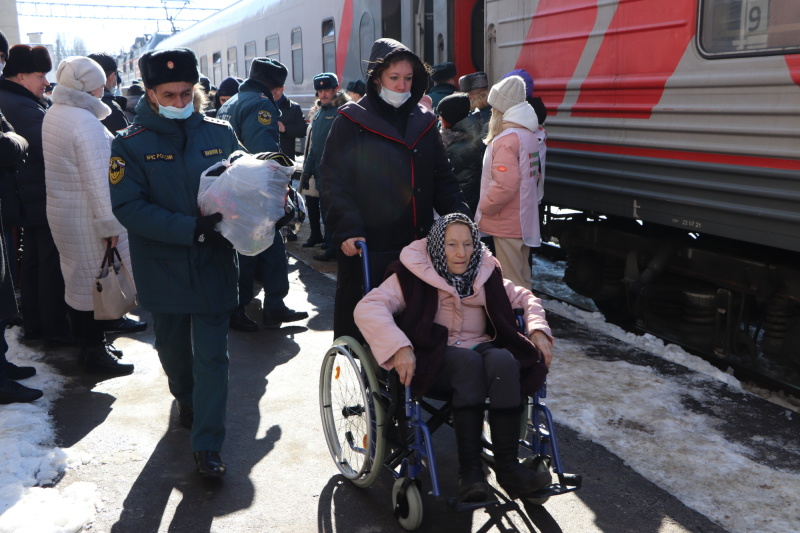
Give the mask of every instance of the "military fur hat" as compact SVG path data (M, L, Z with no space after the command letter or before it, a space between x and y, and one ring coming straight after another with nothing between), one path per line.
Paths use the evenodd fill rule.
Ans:
M349 92L353 92L358 94L364 96L366 92L366 85L364 81L360 79L354 80L348 83L346 90Z
M430 76L434 83L444 82L448 80L456 77L456 65L452 62L447 62L439 64L433 66L433 74Z
M313 79L313 85L316 92L323 89L330 89L335 88L339 86L338 78L335 73L326 72L316 75Z
M42 72L46 73L52 70L52 63L47 49L43 46L38 46L32 47L28 45L20 44L11 47L8 54L8 58L2 74L7 77L11 77L21 73L25 73Z
M489 86L487 72L480 71L462 76L459 80L459 84L461 91L468 92L477 89L488 89Z
M250 69L249 77L258 81L266 83L274 87L280 87L284 86L288 73L287 68L280 62L267 57L253 58Z
M145 87L151 89L164 83L185 82L196 84L199 80L199 75L196 56L193 51L187 48L177 48L173 49L149 51L140 57L138 64Z

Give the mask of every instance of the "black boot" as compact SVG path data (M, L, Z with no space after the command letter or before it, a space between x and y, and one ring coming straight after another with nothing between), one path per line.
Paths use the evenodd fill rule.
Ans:
M180 402L177 402L178 419L181 426L190 429L192 428L194 415L192 405L188 404L184 404Z
M40 390L26 387L10 379L6 379L0 386L0 404L23 403L31 402L43 396L43 392Z
M528 469L518 461L522 406L516 408L502 409L489 409L489 416L492 444L495 460L494 468L498 482L508 495L513 499L533 493L549 485L552 480L550 472L537 471Z
M106 344L88 346L83 350L82 357L85 371L91 373L100 373L112 375L130 375L134 370L134 364L128 364L120 363L118 358L109 348Z
M459 467L458 476L459 493L458 498L460 502L474 502L485 501L489 496L490 488L486 481L481 459L481 454L483 446L481 437L484 418L483 405L479 406L453 409L453 419L457 442Z
M212 451L200 451L192 453L195 460L198 472L203 477L220 477L225 475L226 471L226 467L221 458L218 452Z

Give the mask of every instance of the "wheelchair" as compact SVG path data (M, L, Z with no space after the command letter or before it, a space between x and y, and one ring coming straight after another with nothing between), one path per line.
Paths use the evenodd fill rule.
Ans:
M378 365L368 348L352 337L337 338L325 354L321 368L319 390L320 411L323 429L330 453L340 473L358 487L369 487L386 467L395 479L391 494L395 518L403 528L410 531L420 527L423 517L422 474L427 469L430 480L430 495L459 510L471 510L499 504L499 499L470 503L458 503L455 497L442 497L431 436L442 425L452 425L450 404L447 397L432 394L423 398L413 396L410 387L403 387L396 372L389 372ZM581 475L565 473L560 460L552 415L544 403L546 384L528 401L520 421L520 445L532 453L522 461L529 468L550 471L557 481L524 499L535 505L542 505L552 496L574 491L581 487ZM482 460L491 466L493 461L491 438L488 422L484 424ZM369 264L366 243L360 242L365 277L364 282L365 292L370 291ZM524 330L521 309L517 314L519 326Z

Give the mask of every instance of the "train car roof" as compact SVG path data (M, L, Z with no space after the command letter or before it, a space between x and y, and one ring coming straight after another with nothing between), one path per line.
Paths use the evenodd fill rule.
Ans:
M221 30L235 27L256 20L272 9L274 5L282 3L289 4L292 0L240 0L240 1L223 9L216 13L175 34L169 38L158 43L157 49L166 49L180 47L184 47L203 39L210 34L217 33Z

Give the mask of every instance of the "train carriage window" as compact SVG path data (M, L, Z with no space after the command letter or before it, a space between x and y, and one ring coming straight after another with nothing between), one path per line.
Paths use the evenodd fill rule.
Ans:
M274 34L269 36L265 40L265 57L278 61L280 61L280 53L279 34Z
M366 78L369 67L369 60L372 46L375 40L375 29L373 17L370 12L366 11L362 14L359 26L359 39L360 61L360 67L363 77Z
M244 48L245 70L244 75L248 77L250 70L250 66L253 60L256 56L256 41L252 41L245 43Z
M212 56L212 62L213 78L212 82L218 86L221 81L221 75L222 71L221 62L221 52L215 52Z
M701 7L699 29L699 46L702 53L710 57L727 57L732 56L795 53L800 49L800 8L795 0L702 0Z
M209 76L207 56L203 55L199 60L200 70L202 74L208 77Z
M336 60L335 25L333 19L327 19L322 22L322 58L323 62L322 67L322 72L336 72Z
M295 84L301 84L303 81L303 62L302 39L302 32L301 28L294 28L291 33L292 66L292 70L293 80Z
M238 77L238 72L237 51L236 47L232 47L227 49L227 75L231 77Z

